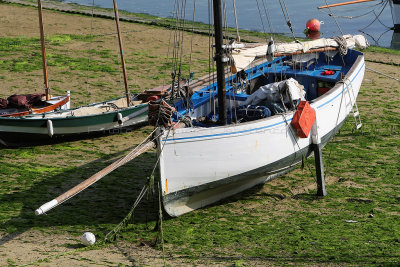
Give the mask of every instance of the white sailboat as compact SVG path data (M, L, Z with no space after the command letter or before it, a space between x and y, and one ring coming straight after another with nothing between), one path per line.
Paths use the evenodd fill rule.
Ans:
M158 151L160 158L160 180L164 209L171 216L178 216L213 203L259 184L264 183L290 170L305 157L312 155L315 146L324 147L340 128L349 114L353 111L356 119L358 115L354 109L365 71L364 57L362 53L349 49L346 54L338 51L337 46L351 46L350 42L366 45L366 39L362 37L353 38L346 36L340 40L329 40L323 39L305 43L298 42L280 46L272 43L256 48L250 48L250 52L240 51L235 53L251 59L247 61L233 57L235 62L250 62L258 55L287 54L270 62L265 62L247 69L224 80L223 66L218 67L227 55L222 42L217 40L222 36L221 23L217 17L214 21L216 32L216 61L219 78L217 83L213 84L194 94L191 99L193 108L187 109L183 102L176 105L177 113L189 116L194 126L174 129L165 129L158 142ZM278 81L285 84L290 78L296 80L304 89L307 101L315 112L316 116L312 131L307 138L300 138L292 124L296 109L285 108L282 112L272 111L273 101L270 97L256 103L249 100L256 98L247 93L262 90ZM270 109L272 115L255 118L245 118L242 111L250 104L262 106ZM200 122L213 116L214 105L218 106L219 114L219 121L211 126ZM220 10L221 0L214 0L214 14L218 14ZM249 85L258 85L254 88L243 88L243 79L238 76L245 76ZM227 113L228 123L222 119L223 113ZM222 100L230 103L225 108ZM361 127L360 120L357 127ZM176 121L181 117L177 116Z
M173 107L164 112L169 106L165 101L151 102L150 110L151 116L163 115L164 117L152 117L148 120L155 122L158 133L144 142L127 155L60 196L44 204L34 212L38 215L43 214L77 194L120 166L131 160L153 146L152 139L156 139L159 159L160 178L159 182L163 207L170 216L178 216L203 207L252 187L266 182L294 168L305 157L309 157L314 153L316 157L317 179L321 181L318 192L321 196L326 194L323 181L321 150L341 127L351 112L358 128L362 126L356 101L364 75L365 68L364 55L352 47L366 48L368 44L364 36L345 36L308 42L295 42L287 44L275 44L272 39L267 45L237 45L231 42L223 45L221 0L213 0L215 35L215 56L217 71L217 80L195 92L188 98L173 102ZM226 74L225 69L232 69L237 73ZM158 106L160 111L152 109Z

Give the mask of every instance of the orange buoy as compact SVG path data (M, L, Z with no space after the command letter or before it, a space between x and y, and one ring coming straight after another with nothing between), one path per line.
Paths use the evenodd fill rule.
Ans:
M320 26L321 24L319 20L314 18L309 20L308 20L306 24L306 28L310 31L312 31L316 32L320 30Z

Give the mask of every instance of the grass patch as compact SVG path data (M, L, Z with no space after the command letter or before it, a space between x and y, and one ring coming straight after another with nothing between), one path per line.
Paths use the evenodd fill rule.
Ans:
M163 225L167 253L183 259L193 265L209 260L213 264L240 266L291 265L373 265L396 266L400 261L400 224L400 179L399 175L400 119L398 90L375 74L367 73L369 81L363 84L359 98L359 106L364 125L361 132L355 132L352 120L348 120L338 134L323 150L327 179L333 181L327 185L328 196L324 198L315 197L316 190L308 188L315 183L313 159L307 160L304 170L300 168L261 187L255 188L206 208L177 218L164 218ZM66 234L72 237L63 247L77 246L80 235L90 229L100 241L117 225L130 209L152 170L156 157L156 151L145 153L131 163L115 171L82 193L43 216L35 216L33 210L97 172L131 149L153 130L150 126L125 134L70 141L42 146L12 149L0 147L0 233L5 238L13 238L15 234L36 230L46 238ZM86 36L69 35L48 36L49 66L57 70L53 83L58 91L69 87L74 89L73 102L82 103L86 94L98 102L116 94L111 88L116 87L111 79L119 69L118 57L108 47L103 50L88 49L87 42L95 41ZM41 56L37 38L0 38L1 79L5 81L21 73L20 78L26 76L33 81L42 81L40 70ZM131 87L139 92L152 84L160 84L171 64L165 65L164 55L154 58L151 45L144 42L147 48L127 54L128 70L134 71ZM158 208L157 196L149 196L138 208L133 219L121 233L120 239L134 246L153 242L158 233L152 230L156 224ZM209 68L201 49L193 57L193 67L198 77ZM16 265L21 263L4 254L5 264ZM93 91L86 92L83 86L87 76L91 79L88 83ZM93 68L86 72L88 53L92 58ZM89 260L81 255L75 257L88 264ZM188 65L182 65L183 70L188 71ZM77 45L71 53L71 44ZM102 243L93 249L101 249Z

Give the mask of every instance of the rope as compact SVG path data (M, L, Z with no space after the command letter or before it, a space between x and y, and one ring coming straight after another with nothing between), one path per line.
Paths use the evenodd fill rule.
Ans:
M159 153L151 174L148 179L146 184L143 187L137 198L134 203L131 209L128 213L117 226L106 235L105 240L106 241L111 242L116 240L117 235L121 230L122 228L127 226L133 215L136 208L148 191L152 191L154 187L154 175L155 171L160 159L161 155L161 153ZM166 139L161 147L161 151L162 151L165 145L165 143L169 136L171 129L172 128L170 128L167 133ZM162 134L161 130L153 139L154 140L158 138L162 135ZM156 133L160 128L156 127L152 133L152 134ZM162 239L162 245L164 248L163 234L161 231ZM165 259L164 251L163 247L163 253ZM161 190L160 187L159 185L159 190ZM161 214L161 219L162 217L162 212ZM161 226L161 230L162 232L162 228Z
M190 50L189 69L189 77L187 87L187 91L185 96L186 100L186 107L189 107L190 97L190 91L191 73L191 69L193 53L193 44L194 32L194 28L196 9L196 0L194 0L193 3L193 10L192 29L192 34L190 44Z
M341 33L341 35L345 35L344 34L336 18L334 17L332 18L336 21L335 22ZM328 6L328 4L327 0L325 0L326 5L327 5L329 10L331 14L333 13L331 7Z
M166 77L167 77L166 73L169 60L171 46L171 42L173 30L173 27L171 27L169 39L168 45L167 56L165 60L164 66L165 66L164 72L163 85L164 87L166 84ZM174 8L173 10L176 10L176 3L175 1ZM173 84L172 85L173 87Z
M389 1L387 1L383 6L381 10L378 15L377 15L374 10L375 18L370 24L369 24L365 27L360 30L361 31L362 31L370 26L377 20L384 26L388 28L390 27L388 27L382 23L379 19L380 16L384 10L386 6Z
M342 36L336 36L332 38L334 39L332 40L335 40L338 44L339 45L338 49L341 56L347 55L348 51L347 43L344 37Z
M285 0L279 0L280 5L284 16L287 24L292 34L292 36L297 43L299 43L299 42L295 36L292 26L291 20L289 14L286 4ZM283 5L282 3L283 1Z
M266 33L264 22L262 16L261 11L258 0L256 0L257 6L259 13L261 24L262 24L263 32L265 36L266 42L268 42L268 39Z
M91 20L90 27L90 34L89 51L88 64L86 80L86 104L88 104L89 86L89 76L91 60L91 53L93 34L93 28L94 10L94 1L96 0L92 0Z
M345 80L341 80L340 83L343 83L343 87L342 94L340 102L339 109L336 120L335 125L335 130L337 127L338 123L341 109L344 97L345 86L346 84ZM332 149L333 146L330 146L330 147L327 159L327 163L325 169L325 173L328 173L328 168L330 165L330 161L331 157ZM334 135L333 136L332 141L333 141L338 131L335 131ZM350 83L351 85L351 80ZM349 88L348 89L349 91Z
M239 42L240 42L240 38L238 25L237 14L236 4L236 0L233 0L233 4L234 16L235 20L236 32L236 41Z
M274 30L273 29L272 23L269 11L269 9L267 8L264 0L262 0L263 5L265 14L266 14L267 20L269 25L270 31L271 36L273 37Z
M149 124L153 125L157 127L159 126L163 126L167 128L171 127L172 125L171 117L175 111L176 110L163 100L160 100L156 101L150 101L148 104L148 110Z
M388 78L390 78L399 82L400 82L400 79L394 77L383 73L375 70L368 67L366 67L366 69L372 72L374 72L378 74L382 75Z

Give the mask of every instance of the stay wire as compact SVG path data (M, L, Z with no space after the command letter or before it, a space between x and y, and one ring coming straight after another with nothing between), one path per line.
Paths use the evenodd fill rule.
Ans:
M283 13L286 20L286 22L291 32L292 36L297 43L299 43L299 42L295 36L292 26L292 24L288 10L286 4L285 0L279 0L280 5ZM283 5L282 3L283 1Z
M186 105L188 109L189 107L190 95L189 91L190 92L191 73L191 69L193 54L193 47L194 29L195 20L196 8L196 0L194 0L193 3L193 10L192 29L192 34L190 44L190 50L189 69L189 75L187 89L188 87L188 92L185 93L188 94L184 97L186 97Z
M91 56L92 56L91 52L93 35L93 29L94 11L94 4L95 0L92 0L91 18L90 27L90 35L89 49L88 64L86 80L86 95L85 100L87 105L89 103L88 99L89 93L89 77L91 61Z
M268 39L267 37L264 23L263 18L260 7L258 0L256 0L257 6L259 13L260 19L262 26L264 35L267 43L268 43Z
M342 35L343 36L344 34L336 18L337 17L333 17L334 20L338 28ZM329 12L332 13L333 13L331 8L328 3L327 0L324 0L326 5L327 7L328 5Z
M340 102L339 109L336 120L335 124L335 128L333 129L337 129L337 127L339 120L341 109L343 101L346 88L345 87L346 83L344 79L339 82L343 83L343 87L342 94ZM325 170L325 173L328 173L328 171L330 164L331 155L333 146L330 146L329 152L327 158L327 162ZM332 140L334 139L338 130L335 130ZM347 85L347 90L349 90L348 86ZM351 85L351 80L350 83Z
M240 42L240 37L238 24L237 13L236 4L236 0L233 0L233 8L235 21L236 31L236 41L239 42Z
M273 38L273 36L274 30L272 24L272 22L269 11L265 2L267 1L263 0L262 1L263 5L265 14L266 14L268 25L269 23L270 33Z
M360 7L356 9L347 9L346 12L357 11L364 9L371 9L371 8L373 9L369 11L360 15L354 16L350 16L338 15L337 13L333 13L327 12L322 9L319 9L319 11L329 16L340 18L349 19L355 19L366 16L367 15L374 12L376 8L381 6L384 5L387 0L385 1L384 2L383 0L378 3L373 5L364 7Z
M182 67L184 48L184 36L185 30L184 32L186 20L186 0L183 0L182 3L182 10L181 8L182 16L182 20L181 18L182 24L181 29L180 52L179 60L178 79L178 91L180 88L180 84L182 77Z
M166 85L166 81L167 73L166 73L168 68L167 68L169 60L171 45L172 35L173 31L173 27L172 26L170 31L168 45L167 56L165 62L164 77L163 81L163 85ZM174 4L175 2L173 10L174 12L176 8L176 1L175 0ZM172 85L173 87L173 84Z
M388 0L384 5L380 11L378 15L377 15L374 10L375 18L375 19L365 27L360 30L361 31L365 30L367 28L373 24L374 22L378 20L383 26L388 27L382 23L379 19L379 18L386 7L388 3Z

